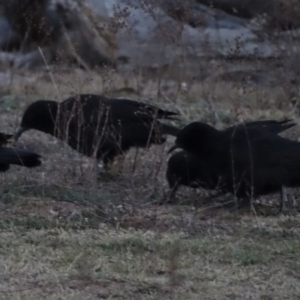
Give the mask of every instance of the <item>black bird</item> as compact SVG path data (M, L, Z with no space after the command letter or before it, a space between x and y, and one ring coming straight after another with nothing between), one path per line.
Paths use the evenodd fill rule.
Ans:
M204 171L192 172L193 177L198 177L202 183L210 184L210 188L218 184L223 192L231 192L239 199L250 199L263 195L281 191L281 209L283 208L285 195L284 191L284 187L293 187L300 186L300 143L283 138L276 134L296 125L287 120L281 122L273 121L266 121L252 122L231 127L221 131L201 122L195 122L188 125L179 132L174 146L168 151L171 152L177 148L182 148L188 153L184 157L181 153L181 159L193 164L193 170L197 164ZM181 184L186 183L187 174L181 175L177 169L177 176L180 175ZM180 154L176 158L176 164L179 164ZM173 178L176 171L173 166ZM206 170L209 174L205 177ZM198 157L198 163L195 161Z
M178 189L181 185L186 186L193 188L197 188L201 187L207 189L217 189L218 185L219 177L212 162L207 162L201 159L197 156L185 151L181 151L174 154L169 158L167 168L166 175L169 186L171 190L171 194L169 196L169 201L172 199Z
M66 142L74 149L87 156L103 160L104 166L106 169L117 155L124 153L132 147L148 147L152 144L161 144L166 141L165 134L176 136L179 130L175 127L161 123L158 119L175 120L176 113L164 110L154 106L127 99L109 99L99 95L89 94L83 94L69 98L61 103L55 101L45 100L39 100L31 104L25 111L19 128L15 136L16 141L24 131L31 129L35 129L52 135Z
M41 165L41 156L31 151L25 149L5 147L3 146L14 136L8 134L0 133L0 172L4 172L8 170L11 164L23 166L30 168L35 167Z
M201 187L209 189L215 189L219 183L219 177L214 175L215 173L214 166L212 161L207 162L192 154L186 151L182 151L174 154L169 158L166 176L170 187L174 193L180 185L188 186L194 188ZM286 130L296 125L292 120L277 121L273 120L260 121L248 122L224 129L223 132L232 132L238 127L257 128L255 129L265 130L271 133L277 134Z

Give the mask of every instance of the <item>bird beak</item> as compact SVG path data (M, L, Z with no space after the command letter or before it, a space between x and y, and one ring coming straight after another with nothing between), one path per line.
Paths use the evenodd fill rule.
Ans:
M18 142L18 140L22 134L22 133L26 131L26 129L22 127L19 127L16 132L14 136L15 143L17 140Z
M169 154L174 151L174 150L179 148L179 146L175 144L176 145L174 145L168 150L168 154Z

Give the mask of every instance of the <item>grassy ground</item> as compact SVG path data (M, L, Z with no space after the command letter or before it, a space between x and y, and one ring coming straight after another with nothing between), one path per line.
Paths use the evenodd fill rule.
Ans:
M7 173L0 174L0 299L198 299L300 299L300 239L300 217L294 212L289 216L274 217L272 212L266 215L257 212L232 213L212 210L213 203L201 207L201 200L210 196L204 191L193 191L183 188L178 192L178 205L152 205L156 201L162 199L168 192L165 174L167 155L165 150L172 144L172 137L168 140L167 145L154 147L149 150L130 151L123 165L116 163L116 169L122 167L122 175L111 174L114 179L97 180L97 169L93 161L74 152L62 143L47 135L32 130L23 135L19 142L43 155L44 161L43 166L30 170L13 166ZM180 112L183 120L181 125L192 120L203 120L219 127L243 120L292 117L298 120L297 95L286 77L277 83L276 76L283 70L267 63L263 68L270 68L270 74L274 74L274 81L262 82L235 71L223 76L218 62L213 62L191 74L183 68L181 72L177 70L117 75L111 72L89 73L79 70L60 67L52 69L52 74L44 70L27 72L6 71L1 73L0 118L1 131L13 132L17 126L19 117L26 105L37 99L63 99L75 93L103 93L113 96L125 96L150 102ZM296 140L299 135L299 127L282 134ZM259 200L277 202L277 194ZM296 201L299 197L299 190L290 190Z

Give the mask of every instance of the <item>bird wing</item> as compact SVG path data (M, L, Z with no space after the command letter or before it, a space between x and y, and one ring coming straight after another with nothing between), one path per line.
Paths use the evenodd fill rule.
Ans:
M283 138L275 134L260 130L252 129L247 130L247 137L240 131L237 135L235 140L232 144L231 152L229 144L229 154L232 158L232 166L227 166L234 170L238 176L243 176L242 174L246 174L245 176L248 177L248 182L251 176L256 185L265 187L270 186L279 186L283 184L289 186L298 185L300 182L300 143Z
M243 164L247 164L251 161L257 166L269 166L281 164L286 165L293 164L293 162L300 162L300 143L279 136L269 132L250 128L246 130L240 128L235 135L234 132L230 138L228 146L230 151L234 154L235 161Z
M165 111L156 107L135 101L126 99L110 99L97 95L82 94L68 99L63 102L61 106L62 116L61 123L58 127L63 129L67 127L68 131L62 129L63 139L68 139L68 144L75 149L90 148L95 144L100 146L108 143L111 139L111 143L115 144L115 138L119 142L120 138L129 145L134 145L143 146L147 144L149 139L150 144L156 141L160 143L164 141L161 135L166 134L177 135L178 129L169 125L161 124L157 119L164 118L170 119L176 113Z
M152 105L150 105L132 100L126 99L109 99L99 95L87 94L82 94L67 99L62 104L64 114L68 119L71 115L73 120L76 124L80 123L80 120L84 120L85 125L90 124L94 129L97 125L102 127L108 123L114 126L118 125L122 120L122 124L127 123L144 122L148 124L158 119L163 119L174 120L177 113L161 109Z
M245 196L253 191L255 196L277 191L282 186L298 186L300 183L300 143L286 139L266 131L248 128L246 135L244 130L239 129L223 146L224 151L219 153L221 164L219 171L226 176L228 185L231 188L238 189L238 196ZM250 189L252 186L254 189Z

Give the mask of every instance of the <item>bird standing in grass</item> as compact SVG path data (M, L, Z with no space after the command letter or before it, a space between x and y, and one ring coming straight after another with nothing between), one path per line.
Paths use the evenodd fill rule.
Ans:
M107 169L117 155L123 154L132 147L148 147L152 144L163 144L166 140L165 135L171 135L176 136L179 130L173 126L161 123L158 119L175 120L176 113L164 110L154 106L127 99L109 99L99 95L89 94L83 94L69 98L61 103L55 101L45 100L39 100L28 106L23 115L20 127L15 136L16 141L23 132L30 129L35 129L52 135L66 142L74 149L87 156L102 159L105 168Z
M277 135L279 133L295 125L288 120L280 122L274 121L264 121L252 122L231 127L221 131L201 122L193 122L182 129L178 134L174 146L168 151L171 152L177 148L181 148L185 150L185 156L179 154L175 161L177 165L179 159L192 162L194 170L196 165L203 170L198 172L198 174L193 171L194 177L198 177L202 183L208 183L212 178L215 180L214 184L218 184L223 191L232 193L239 199L252 199L262 195L269 194L280 191L281 193L281 211L284 207L285 193L284 187L295 187L300 186L300 143L286 139ZM181 184L186 182L186 174L180 175L180 171L172 166L172 170L173 176L180 176Z
M0 172L4 172L8 170L11 164L18 165L30 168L35 167L41 165L41 156L31 151L24 149L8 147L4 147L5 144L7 144L8 140L12 138L13 136L14 135L3 134L5 133L0 133Z

